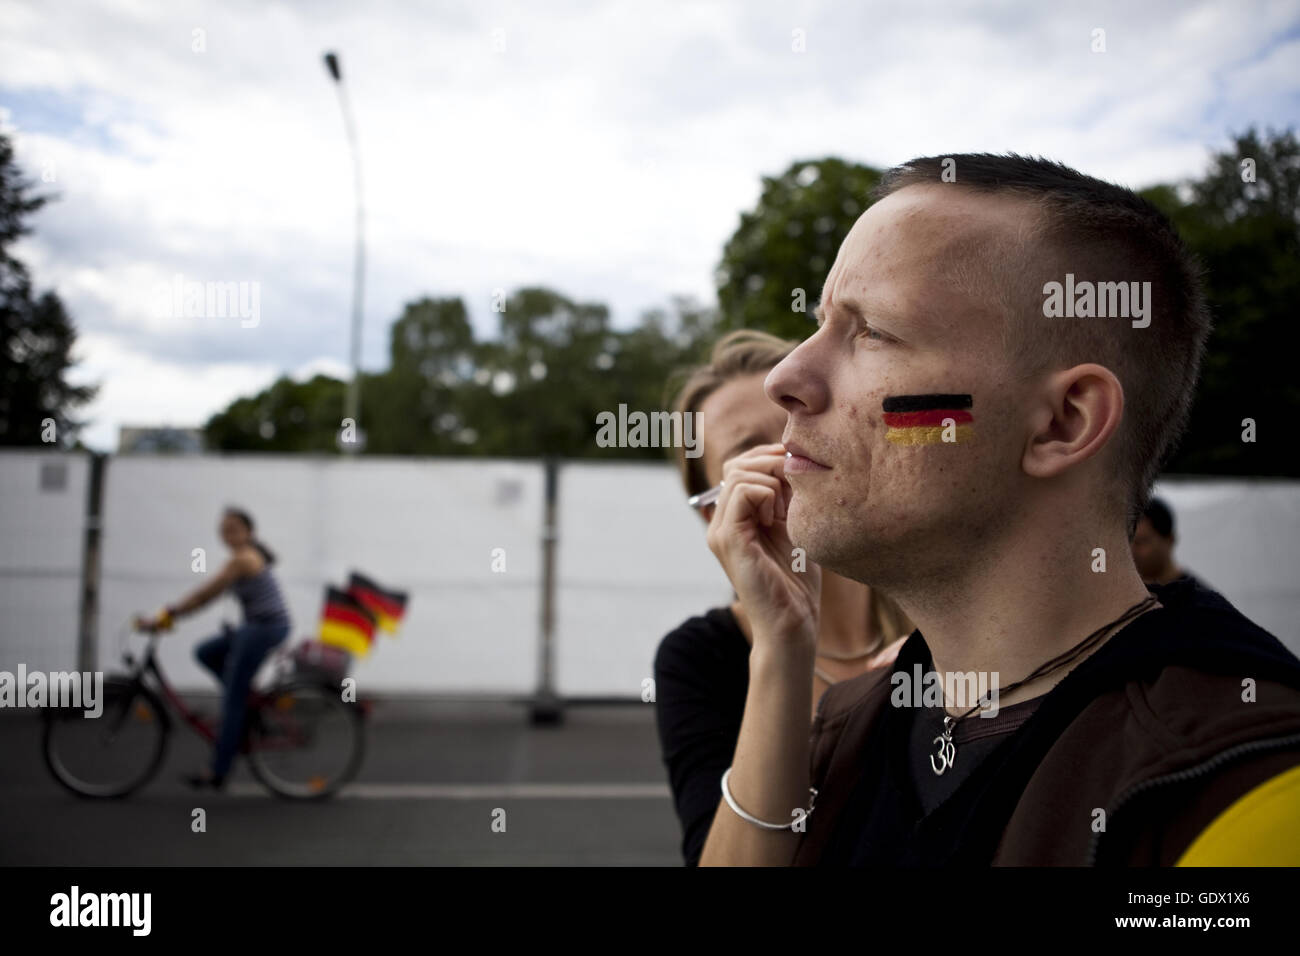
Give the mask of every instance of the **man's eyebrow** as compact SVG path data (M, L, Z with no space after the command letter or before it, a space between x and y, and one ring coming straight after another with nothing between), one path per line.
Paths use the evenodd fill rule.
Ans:
M891 328L900 323L911 324L911 317L875 301L865 302L850 298L839 298L834 304L837 309L860 322L873 326L878 321ZM921 311L921 315L930 323L938 322L935 313L927 308ZM826 317L819 304L818 308L822 321Z
M841 299L836 301L836 307L854 317L860 319L866 319L862 309L855 301ZM819 302L814 311L818 326L822 325L827 320L826 312L821 303Z

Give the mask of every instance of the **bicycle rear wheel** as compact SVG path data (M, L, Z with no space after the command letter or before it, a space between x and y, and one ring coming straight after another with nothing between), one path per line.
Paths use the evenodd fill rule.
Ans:
M342 701L339 687L311 681L295 681L270 691L250 716L248 757L253 774L276 795L291 799L318 800L332 796L358 772L364 753L364 725L362 715L357 706Z
M48 768L62 786L82 797L108 799L124 797L136 791L154 776L164 759L169 728L169 723L160 703L148 688L137 681L122 677L107 677L104 682L102 694L102 713L96 718L86 717L82 709L53 708L47 709L43 740L43 753Z

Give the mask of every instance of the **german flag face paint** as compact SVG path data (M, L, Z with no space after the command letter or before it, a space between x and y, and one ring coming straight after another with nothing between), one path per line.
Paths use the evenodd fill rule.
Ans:
M968 394L929 394L925 395L891 396L883 400L883 419L887 428L886 439L891 443L903 445L919 445L949 443L969 443L973 437L972 396Z

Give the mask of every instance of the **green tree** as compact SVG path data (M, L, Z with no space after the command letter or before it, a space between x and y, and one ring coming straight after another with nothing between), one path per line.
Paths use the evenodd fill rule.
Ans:
M335 452L343 415L345 382L319 374L306 382L300 383L284 376L255 396L238 399L225 409L211 417L204 427L205 440L209 448L230 451ZM367 384L363 378L361 394L366 395Z
M596 412L609 404L608 376L599 375L598 360L611 336L608 308L601 303L579 303L551 289L533 287L517 290L505 301L505 310L499 314L499 338L483 355L491 374L491 399L481 394L477 412L484 424L493 426L481 447L486 454L533 456L551 455L573 457L593 453Z
M662 448L601 448L595 444L597 415L626 403L630 410L652 411L664 407L666 386L676 368L700 358L717 332L717 311L677 296L667 307L648 311L637 326L624 332L610 328L608 309L602 303L580 303L554 290L529 286L507 297L495 340L477 342L461 298L424 298L408 303L390 332L390 367L362 378L361 421L368 453L403 455L479 455L500 457L663 458ZM225 450L333 452L342 414L344 383L321 376L302 384L283 378L256 396L238 399L207 422L205 437L210 447Z
M467 453L477 436L466 420L464 398L478 368L479 352L464 302L459 298L423 299L409 303L390 331L390 367L386 372L373 376L364 388L361 415L367 435L367 452L389 454L457 455Z
M1207 291L1215 323L1208 345L1200 383L1187 434L1167 470L1174 472L1211 474L1300 475L1300 463L1291 447L1290 427L1300 414L1300 382L1292 363L1300 342L1300 164L1300 146L1293 131L1260 135L1253 129L1234 137L1232 148L1214 154L1207 174L1187 184L1153 188L1144 194L1169 215L1206 268ZM1255 442L1242 441L1243 419L1255 420Z
M755 210L742 214L739 226L726 245L716 276L719 302L725 328L757 328L789 339L804 339L810 332L811 314L820 297L822 284L846 235L869 203L870 194L881 178L880 170L834 158L794 162L781 176L763 178L762 192ZM801 290L805 309L798 311L797 290Z
M51 291L34 298L32 286L26 267L11 254L12 244L31 231L26 220L51 198L32 194L32 184L23 179L14 159L12 144L8 137L0 133L0 445L35 445L44 442L47 420L52 420L58 444L71 448L83 423L72 419L73 410L94 398L97 386L72 386L67 380L76 333L60 299Z

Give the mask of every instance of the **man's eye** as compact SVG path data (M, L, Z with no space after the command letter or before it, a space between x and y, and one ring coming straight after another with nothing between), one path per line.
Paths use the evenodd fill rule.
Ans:
M863 330L860 334L868 338L880 341L890 341L889 336L868 325Z

